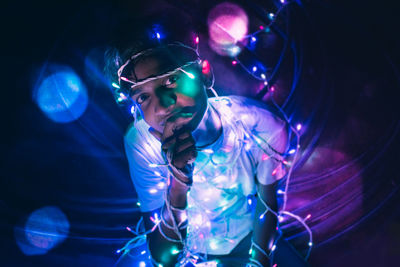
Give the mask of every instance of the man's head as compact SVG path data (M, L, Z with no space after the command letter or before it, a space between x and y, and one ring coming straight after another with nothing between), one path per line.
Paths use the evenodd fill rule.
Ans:
M181 122L192 130L196 128L203 116L207 106L207 98L205 82L208 78L201 70L201 65L196 51L181 45L168 45L147 50L143 53L135 54L139 56L131 57L120 70L119 76L121 88L128 92L131 99L139 109L146 123L158 132L162 133L166 122L174 120L179 116Z

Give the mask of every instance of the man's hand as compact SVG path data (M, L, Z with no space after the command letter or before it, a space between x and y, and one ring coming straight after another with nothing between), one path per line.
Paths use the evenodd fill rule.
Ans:
M171 152L171 164L176 168L185 172L189 169L190 164L194 162L197 156L197 153L195 145L195 141L190 130L188 130L185 126L190 119L191 118L177 117L166 122L163 133L162 134L158 132L152 128L149 129L150 133L158 139L162 144L161 148L164 153ZM188 178L177 174L177 178L181 179L184 182L189 182Z

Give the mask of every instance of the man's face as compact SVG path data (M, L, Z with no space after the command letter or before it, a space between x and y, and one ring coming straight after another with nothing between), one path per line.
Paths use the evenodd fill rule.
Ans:
M168 76L147 82L141 85L135 86L131 89L131 97L137 104L147 124L162 134L166 122L175 120L178 116L187 118L179 120L184 122L182 126L186 126L192 131L198 126L205 112L207 105L207 97L200 72L195 72L195 63L182 71L178 71ZM152 76L156 76L166 72L166 70L170 70L175 64L171 61L169 57L150 55L140 60L134 67L134 71L136 76L136 80L142 80ZM196 77L193 79L188 76L184 71L192 73Z

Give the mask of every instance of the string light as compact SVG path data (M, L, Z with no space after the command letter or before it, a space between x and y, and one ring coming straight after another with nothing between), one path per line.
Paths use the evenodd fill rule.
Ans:
M283 218L280 214L284 214L292 217L296 219L306 227L307 231L309 231L310 240L308 244L311 249L312 244L313 246L311 231L305 223L305 221L311 217L311 214L308 214L304 220L297 216L283 209L279 214L273 213L279 217L277 217L280 222ZM252 66L252 76L259 80L262 80L265 86L269 86L268 80L265 73L261 73L259 76L255 76L258 69L257 66ZM262 32L270 32L270 26L273 21L271 23L265 27L262 25L259 26L259 31L249 36L250 40L253 42L257 41L256 35ZM268 17L269 16L271 20L275 20L282 8L275 13L269 13ZM282 194L286 199L286 194L289 178L284 191L280 189L276 190L278 194ZM194 222L201 222L198 224L204 224L204 222L201 213L199 217L194 217ZM218 247L216 241L212 240L209 244L211 249L217 249ZM239 64L247 70L247 68L236 58L232 62L232 66ZM233 54L240 52L240 47L235 46L230 49ZM194 75L186 71L181 68L180 70L186 74L190 79L195 79ZM211 149L205 149L200 152L211 155L215 152ZM296 149L292 149L287 153L291 155L296 153L298 151ZM267 154L262 154L262 160L267 160L270 158ZM268 210L268 206L267 209L264 213L259 216L260 220L264 219L265 215ZM245 149L250 149L252 143L246 142ZM150 167L159 167L164 165L154 164L149 164ZM301 130L302 126L301 124L297 124L296 127L297 131ZM181 251L175 249L170 252L173 254L177 254ZM157 214L155 214L155 218L154 222L156 226L159 221L157 218ZM272 175L276 175L278 171L278 168L275 168L272 173ZM260 140L254 137L255 143L261 144ZM182 221L187 219L187 215L182 215L181 217ZM194 42L197 44L199 43L199 38L197 35ZM252 200L249 197L247 201L250 206L252 204ZM272 86L268 89L272 92L276 89ZM201 239L204 239L204 235L202 234L197 236ZM212 212L209 210L205 209L205 213L208 214ZM274 244L270 251L274 251L276 247ZM286 4L285 0L280 0L281 4ZM205 225L210 226L210 222L206 221ZM158 32L157 39L162 38ZM203 70L205 64L203 60L202 64ZM162 176L158 171L158 175L154 172L157 176ZM155 189L151 189L155 193L158 191ZM294 165L295 160L293 160L291 165ZM287 161L281 162L286 165ZM290 177L290 169L288 175ZM159 264L158 267L163 266ZM307 258L309 254L309 250L307 256ZM299 148L299 145L296 147Z
M179 69L184 73L191 79L195 79L195 77L192 73L188 72L181 68Z
M120 86L114 82L113 81L112 86L115 88L120 89Z
M268 16L271 20L273 20L275 16L273 13L269 13Z
M159 32L156 32L156 37L159 41L161 38L161 36Z
M178 254L179 252L179 250L175 248L171 249L171 254L174 255Z

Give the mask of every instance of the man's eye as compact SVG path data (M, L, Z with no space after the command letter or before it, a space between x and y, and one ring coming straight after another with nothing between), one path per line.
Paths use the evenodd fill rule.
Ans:
M170 86L175 84L177 82L178 78L177 76L171 76L166 80L165 84L166 86Z
M136 101L138 104L142 104L148 97L146 94L142 94L138 96L136 100Z

